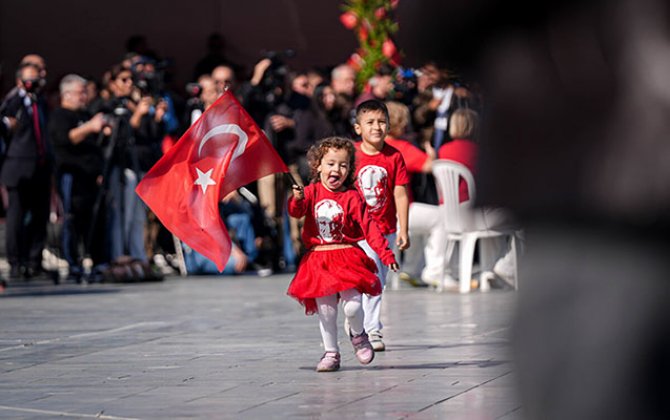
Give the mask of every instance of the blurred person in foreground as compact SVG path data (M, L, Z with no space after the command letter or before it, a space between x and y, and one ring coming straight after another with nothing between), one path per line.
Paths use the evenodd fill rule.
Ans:
M503 205L516 211L526 229L526 253L521 267L517 314L513 337L521 406L518 414L528 419L670 419L669 363L670 347L669 274L670 196L670 142L666 139L670 128L670 92L666 78L670 70L670 4L661 0L617 0L608 2L589 0L535 3L489 2L487 7L457 11L447 1L400 5L401 27L414 37L410 41L419 51L470 66L487 92L478 188L480 204ZM439 47L427 43L439 27L443 36ZM465 27L471 29L468 39L456 37ZM420 22L422 28L412 28L412 22ZM429 17L419 9L431 9Z

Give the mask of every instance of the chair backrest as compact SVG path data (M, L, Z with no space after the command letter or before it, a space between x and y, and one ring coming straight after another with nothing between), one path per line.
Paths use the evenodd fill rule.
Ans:
M441 201L440 206L447 231L456 233L462 232L469 221L472 206L475 196L475 188L474 177L468 168L462 164L454 161L442 159L438 159L433 162L432 170L436 183L438 195ZM469 200L460 203L459 190L461 179L465 180L468 190Z

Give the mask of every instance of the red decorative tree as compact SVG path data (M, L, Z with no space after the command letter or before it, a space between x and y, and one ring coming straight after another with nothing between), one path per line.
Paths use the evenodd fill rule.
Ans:
M344 12L340 17L340 21L346 28L354 31L359 43L359 47L356 52L351 55L348 62L357 72L357 85L361 90L382 64L388 64L394 67L399 66L401 55L392 39L392 35L398 30L398 25L393 18L393 12L400 0L346 0L342 8Z

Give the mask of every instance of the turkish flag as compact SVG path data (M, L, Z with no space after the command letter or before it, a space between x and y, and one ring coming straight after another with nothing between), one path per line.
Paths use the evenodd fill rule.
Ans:
M257 179L275 172L288 172L288 169L264 134L231 93L227 91L210 107L203 114L165 155L150 169L136 188L136 192L169 230L192 248L214 262L222 272L231 253L231 241L219 212L218 203L229 193Z

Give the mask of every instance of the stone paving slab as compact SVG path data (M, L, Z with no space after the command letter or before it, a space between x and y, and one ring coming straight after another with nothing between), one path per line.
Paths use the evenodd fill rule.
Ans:
M510 361L507 334L516 293L504 290L464 295L434 292L428 289L404 289L386 292L382 314L388 351L377 354L371 366L359 366L347 340L341 338L342 370L330 374L313 372L322 352L317 317L306 317L300 306L284 294L291 276L279 275L263 278L249 276L231 277L168 278L165 282L123 285L53 285L34 283L9 288L0 298L0 418L23 419L71 418L144 419L307 418L516 419L522 416L514 391L514 374Z

